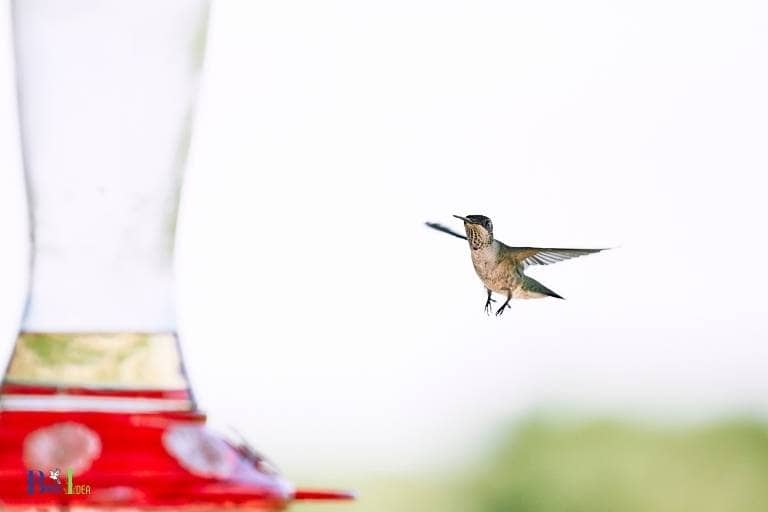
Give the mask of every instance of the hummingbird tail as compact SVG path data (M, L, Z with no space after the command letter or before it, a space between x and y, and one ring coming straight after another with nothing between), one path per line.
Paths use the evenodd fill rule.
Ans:
M561 299L565 299L560 295L529 276L525 276L525 278L523 286L526 291L536 294L540 294L540 296L547 296Z

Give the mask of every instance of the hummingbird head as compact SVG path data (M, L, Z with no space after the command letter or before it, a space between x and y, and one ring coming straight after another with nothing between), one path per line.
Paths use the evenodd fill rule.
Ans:
M493 241L493 227L491 219L483 215L471 215L465 216L453 215L464 222L465 229L470 246L474 251L491 245Z

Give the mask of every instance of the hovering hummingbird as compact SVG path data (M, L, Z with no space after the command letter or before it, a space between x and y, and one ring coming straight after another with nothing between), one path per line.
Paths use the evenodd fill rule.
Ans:
M548 296L563 299L563 297L532 278L524 274L524 269L531 265L545 265L601 251L607 249L573 249L522 247L511 247L493 238L493 225L491 219L482 215L469 215L465 217L453 215L464 222L466 237L440 224L427 222L426 225L437 230L468 241L475 270L485 286L487 293L485 308L486 313L490 313L493 292L506 295L506 300L496 312L497 316L501 315L508 306L511 299L523 299L542 298Z

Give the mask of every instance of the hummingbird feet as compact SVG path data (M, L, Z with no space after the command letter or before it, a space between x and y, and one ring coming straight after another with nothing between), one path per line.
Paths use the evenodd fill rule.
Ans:
M491 293L492 292L488 291L487 301L486 301L484 309L487 315L489 315L492 309L491 307L491 303L496 301L491 297Z
M512 308L509 304L511 297L508 297L507 299L502 305L496 312L496 316L501 316L507 307Z

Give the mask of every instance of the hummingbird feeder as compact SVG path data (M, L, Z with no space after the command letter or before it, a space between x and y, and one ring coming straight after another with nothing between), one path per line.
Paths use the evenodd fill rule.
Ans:
M123 509L207 510L224 506L252 510L282 510L295 500L344 500L352 498L347 492L296 489L268 461L245 442L214 431L197 406L185 371L176 329L173 293L173 251L177 209L206 37L209 7L208 0L15 0L12 11L22 148L30 218L31 266L27 305L0 389L0 510Z

